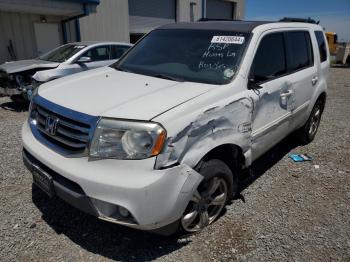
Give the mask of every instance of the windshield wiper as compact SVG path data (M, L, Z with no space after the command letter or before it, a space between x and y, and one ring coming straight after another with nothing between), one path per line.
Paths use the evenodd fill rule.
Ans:
M153 74L155 75L151 75L151 76L164 79L175 81L180 82L184 82L184 79L179 78L171 76L164 74Z
M119 71L126 72L128 72L133 73L133 72L124 68L119 67L115 66L110 66L113 68Z

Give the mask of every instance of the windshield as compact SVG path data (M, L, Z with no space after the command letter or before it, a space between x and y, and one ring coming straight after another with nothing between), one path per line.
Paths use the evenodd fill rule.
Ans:
M60 63L64 62L84 48L87 46L83 45L67 44L66 44L47 53L39 57L39 59L47 61L55 62L59 62Z
M165 30L166 29L154 30L143 39L120 60L112 66L119 70L181 81L185 81L215 84L225 84L231 81L235 74L248 41L249 34L229 31L174 29Z

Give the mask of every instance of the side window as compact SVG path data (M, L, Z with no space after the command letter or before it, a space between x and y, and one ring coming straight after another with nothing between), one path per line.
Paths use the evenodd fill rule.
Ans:
M109 59L118 59L131 47L127 46L122 46L112 45L111 48L111 58Z
M109 60L109 54L110 50L109 46L99 46L94 48L93 48L84 53L82 56L90 57L92 62L98 61Z
M308 32L304 31L292 31L285 33L286 37L289 54L288 71L292 72L314 65L313 53L310 36Z
M286 65L286 58L285 51L284 38L283 33L273 33L266 36L262 39L260 43L253 62L250 74L250 78L254 78L255 82L259 82L268 80L282 75L287 72Z
M320 58L321 62L323 62L327 60L327 48L323 32L321 31L315 31L315 34L317 41L319 49Z

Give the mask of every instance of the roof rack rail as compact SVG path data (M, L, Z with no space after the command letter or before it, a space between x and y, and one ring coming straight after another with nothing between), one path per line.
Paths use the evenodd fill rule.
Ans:
M213 18L201 18L196 21L198 22L213 21L243 21L241 20L231 19L227 19Z
M319 24L320 21L316 21L316 20L310 18L310 17L306 19L307 18L297 18L285 17L281 19L280 18L279 22L299 22L306 23Z

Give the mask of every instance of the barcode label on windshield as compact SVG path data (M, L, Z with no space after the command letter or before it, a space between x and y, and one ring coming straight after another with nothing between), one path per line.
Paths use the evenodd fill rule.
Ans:
M245 40L245 37L241 36L213 36L211 43L216 43L233 44L243 44Z

